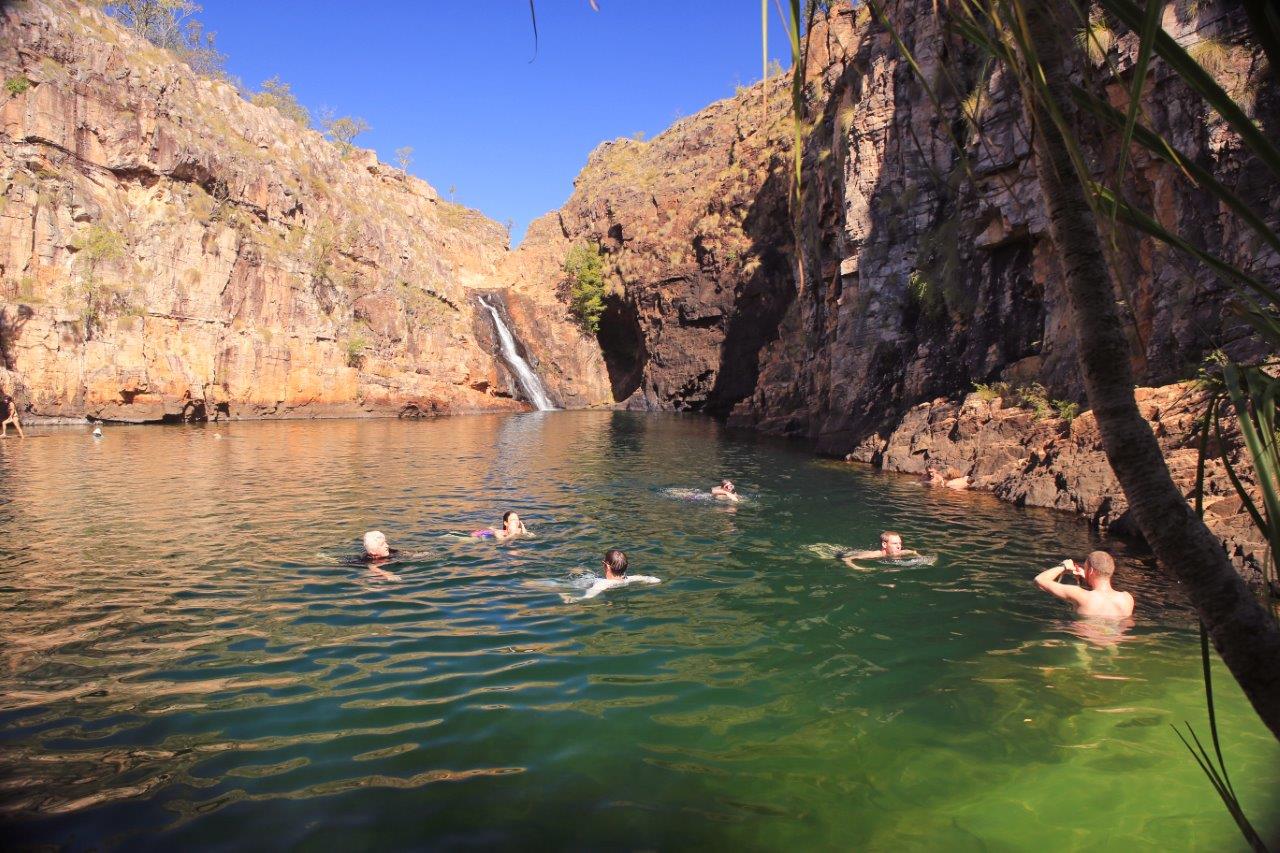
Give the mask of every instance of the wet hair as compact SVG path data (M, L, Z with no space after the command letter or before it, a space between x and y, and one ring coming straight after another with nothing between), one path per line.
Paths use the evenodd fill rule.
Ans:
M510 517L515 512L511 511L505 511L502 516L502 522L504 526Z
M901 543L902 539L901 534L895 531L890 530L882 531L881 539L892 537L897 537Z
M721 487L728 491L734 491L735 489L734 485L731 480L727 479L722 479Z
M1100 575L1109 578L1113 576L1115 569L1114 560L1108 552L1100 550L1095 550L1088 555L1087 560L1087 565Z
M628 561L625 553L618 549L610 549L605 552L604 558L604 562L612 573L618 575L625 575L628 567Z

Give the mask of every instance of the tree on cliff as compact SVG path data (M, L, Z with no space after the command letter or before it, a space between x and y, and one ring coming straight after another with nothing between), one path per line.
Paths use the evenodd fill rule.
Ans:
M226 57L216 50L216 34L204 31L203 26L195 17L203 8L191 0L122 0L106 5L106 11L119 20L127 27L157 46L174 52L197 73L208 76L222 76Z
M311 123L310 112L297 101L291 90L290 84L281 80L277 75L262 82L262 90L250 96L250 101L258 106L274 109L304 127L309 127Z
M355 137L370 130L370 126L364 118L349 116L336 116L332 108L322 107L320 118L320 126L324 133L338 146L344 157L352 150Z

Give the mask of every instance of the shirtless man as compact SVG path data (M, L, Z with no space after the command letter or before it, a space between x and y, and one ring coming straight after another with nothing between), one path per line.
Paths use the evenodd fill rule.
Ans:
M901 536L898 532L887 530L882 533L880 538L881 546L880 550L848 551L843 552L838 555L848 566L855 566L855 560L895 558L918 555L916 551L904 550Z
M737 495L735 485L729 479L724 479L720 485L712 488L709 493L717 499L735 502L739 502L741 498Z
M1114 573L1114 560L1107 552L1098 550L1090 553L1083 568L1077 567L1071 559L1064 560L1062 564L1046 570L1037 575L1035 579L1037 586L1055 596L1072 603L1080 616L1123 619L1132 615L1134 608L1134 599L1130 593L1113 589L1110 582ZM1069 585L1058 582L1064 573L1072 574L1084 581L1082 586Z

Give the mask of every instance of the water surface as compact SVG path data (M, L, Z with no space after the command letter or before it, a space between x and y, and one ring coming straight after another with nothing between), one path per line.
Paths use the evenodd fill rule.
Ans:
M1036 570L1101 544L1072 516L1011 508L985 496L924 489L914 480L813 459L805 448L726 432L705 419L626 413L563 412L414 421L287 422L108 429L100 442L77 428L0 444L0 633L0 817L14 841L79 849L645 847L927 849L1229 849L1240 846L1232 822L1168 726L1188 719L1204 731L1197 633L1179 592L1122 544L1118 585L1139 595L1138 623L1123 635L1077 622L1030 583ZM1215 669L1227 760L1247 808L1272 837L1280 752L1222 668ZM852 570L807 549L816 542L870 548L886 526L937 560L933 565ZM627 550L634 571L661 579L566 603L567 583L613 545ZM389 568L399 581L344 560L371 527L412 556ZM503 509L517 509L539 538L507 546L450 535L497 523ZM679 499L667 490L706 486L729 475L749 498L738 507Z

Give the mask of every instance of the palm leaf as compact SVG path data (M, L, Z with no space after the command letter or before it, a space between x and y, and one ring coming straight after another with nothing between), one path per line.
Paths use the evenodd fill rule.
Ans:
M1205 69L1200 65L1165 30L1159 29L1154 34L1154 51L1233 128L1244 143L1276 176L1280 178L1280 151L1247 116L1239 106L1221 87ZM1140 31L1143 24L1143 14L1131 0L1099 0L1100 5L1134 31Z
M1167 139L1139 123L1135 123L1131 130L1133 139L1153 154L1178 168L1200 187L1214 196L1234 212L1273 248L1280 252L1280 236L1237 195L1214 177L1212 173L1174 147ZM1113 127L1122 127L1127 118L1108 103L1079 86L1072 88L1073 101Z

